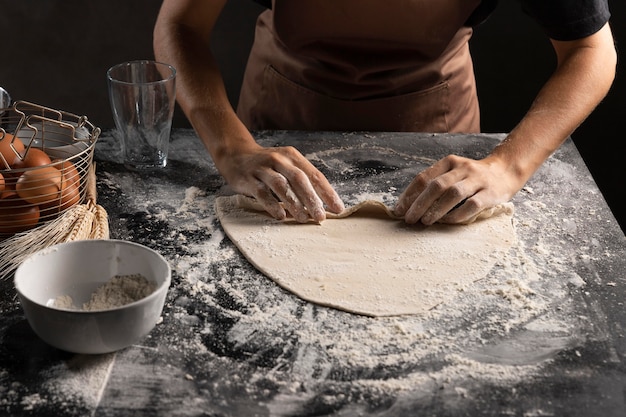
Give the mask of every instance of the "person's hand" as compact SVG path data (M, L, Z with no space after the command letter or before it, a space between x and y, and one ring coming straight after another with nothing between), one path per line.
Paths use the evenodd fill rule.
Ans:
M337 214L344 209L344 204L324 175L318 170L298 151L292 147L279 147L265 148L255 144L220 158L218 168L228 183L235 191L255 198L272 217L281 220L285 218L288 212L297 221L303 223L311 219L318 222L326 218L326 209Z
M511 171L503 161L493 156L480 160L474 160L453 155L449 155L418 174L401 195L394 210L395 214L404 218L407 223L413 224L419 221L427 226L436 222L451 223L462 223L470 219L483 210L507 201L523 186L523 182L515 172Z

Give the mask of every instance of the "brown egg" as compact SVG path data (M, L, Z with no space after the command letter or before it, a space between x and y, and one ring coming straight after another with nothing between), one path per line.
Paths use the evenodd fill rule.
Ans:
M5 181L4 177L0 172L0 197L5 190Z
M22 151L19 156L15 156L11 166L12 169L20 169L37 167L51 164L51 160L49 156L42 150L38 148L31 147L30 149Z
M4 198L0 199L0 234L12 234L27 230L37 225L40 215L39 206L31 204L19 198L16 193L12 193Z
M63 179L61 191L58 198L40 205L41 216L46 218L62 212L80 202L80 190L78 184Z
M15 189L15 183L10 181L14 179L10 178L5 178L5 182L4 189L0 194L0 199L8 197L12 195L12 194L16 194Z
M15 191L16 190L5 189L5 191L1 194L0 195L0 201L1 199L10 198L17 198L19 197Z
M16 185L16 191L21 198L33 204L45 204L51 202L60 198L60 192L62 188L63 175L59 170L51 166L45 166L32 170L25 171L18 179Z
M10 169L12 170L5 170L1 173L4 177L5 185L5 189L15 190L15 186L18 179L21 174L22 174L23 170L16 170ZM1 161L0 164L1 166Z
M61 193L61 211L62 211L76 204L80 201L80 190L78 184L75 182L64 181Z
M0 130L0 154L2 154L2 157L0 157L0 169L8 169L11 167L6 165L11 164L14 160L17 155L15 152L16 151L21 154L25 148L22 141L18 138L7 132L3 134Z
M80 185L80 175L75 165L70 161L65 161L56 159L52 161L52 162L56 168L60 170L63 174L65 178L69 183L76 184Z
M15 194L15 187L17 180L17 178L9 175L8 173L4 173L4 188L2 192L0 192L0 199Z

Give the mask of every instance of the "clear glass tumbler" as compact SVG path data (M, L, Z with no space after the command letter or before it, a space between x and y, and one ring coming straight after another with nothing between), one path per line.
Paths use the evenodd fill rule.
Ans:
M11 103L11 98L9 94L4 88L0 87L0 109L9 107Z
M167 166L167 161L172 120L175 104L175 86L176 72L175 68L168 64L146 60L140 60L121 63L110 68L107 72L109 95L113 116L121 144L121 148L124 164L127 168L135 170L147 170L161 168Z

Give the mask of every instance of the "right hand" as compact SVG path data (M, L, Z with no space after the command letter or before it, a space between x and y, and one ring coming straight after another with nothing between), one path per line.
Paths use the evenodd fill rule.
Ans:
M244 147L220 156L216 162L218 169L232 188L237 192L255 198L272 217L281 220L287 216L287 211L297 221L303 223L311 220L319 222L326 218L326 207L330 212L339 213L344 209L344 204L325 176L298 151L293 147L279 147L265 148L255 143Z
M260 146L237 117L228 99L221 75L210 48L211 33L226 0L197 1L191 0L164 0L154 30L155 56L161 61L171 63L177 70L177 101L211 156L221 174L235 191L255 198L275 219L284 219L288 212L299 222L324 220L326 216L325 206L330 212L341 212L345 206L326 178L305 157L292 147L265 148Z

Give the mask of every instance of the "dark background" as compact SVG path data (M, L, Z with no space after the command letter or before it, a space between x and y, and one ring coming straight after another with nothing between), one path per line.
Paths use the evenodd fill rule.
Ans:
M96 125L106 129L113 126L107 94L105 72L112 65L127 60L152 58L152 29L161 2L153 0L115 0L86 2L81 0L0 0L0 26L2 33L0 67L0 85L9 91L14 99L25 100L86 116ZM537 91L553 69L555 59L549 42L535 23L522 13L516 1L501 1L494 15L476 30L471 45L473 52L481 108L482 128L484 132L508 132L522 117ZM626 230L626 203L623 198L626 179L625 139L621 127L626 115L626 71L620 65L614 87L604 101L572 137L623 230ZM243 69L252 40L255 18L262 8L250 0L230 0L219 21L213 45L224 76L231 101L236 104ZM626 1L614 0L609 2L613 14L612 25L618 49L626 42L626 25L619 23L626 21ZM190 127L184 116L177 109L174 127Z

